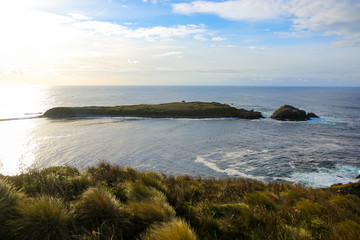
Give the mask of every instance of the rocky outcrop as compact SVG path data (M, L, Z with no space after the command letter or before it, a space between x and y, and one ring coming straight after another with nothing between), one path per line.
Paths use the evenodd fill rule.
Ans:
M344 184L338 184L332 185L329 189L335 192L343 194L352 194L357 196L360 197L360 180L359 182Z
M311 112L306 115L310 118L319 118L319 116L318 116L314 113Z
M289 105L284 105L278 109L272 114L271 118L276 120L285 121L303 121L310 120L310 118L318 118L318 116L316 114L312 113L308 113L308 114L304 111Z

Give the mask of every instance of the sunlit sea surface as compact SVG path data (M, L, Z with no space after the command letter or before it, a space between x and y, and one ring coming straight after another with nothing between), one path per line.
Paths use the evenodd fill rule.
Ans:
M41 168L58 165L67 165L85 169L103 160L120 165L131 165L140 170L154 170L173 175L187 174L206 177L242 177L267 181L277 180L299 183L314 187L322 187L334 184L355 181L354 177L360 174L360 88L307 88L285 87L154 87L135 86L49 87L1 86L0 93L0 174L17 174L31 167ZM221 119L160 119L138 118L96 118L54 119L36 118L49 108L57 106L106 106L147 103L152 104L184 100L189 101L214 101L230 104L236 107L261 111L264 116L269 116L279 107L288 104L317 114L322 118L305 122L281 122L269 119L255 120Z

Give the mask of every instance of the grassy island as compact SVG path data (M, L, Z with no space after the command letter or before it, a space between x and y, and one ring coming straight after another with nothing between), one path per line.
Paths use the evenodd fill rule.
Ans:
M155 172L139 172L130 167L122 167L102 163L83 172L71 167L54 167L41 170L34 170L15 176L0 176L0 239L130 239L150 240L241 239L360 239L360 199L358 193L350 194L348 186L343 192L341 187L322 189L313 189L302 186L285 183L265 183L253 180L233 178L225 179L203 179L199 177L180 176L174 177Z
M96 116L115 116L134 117L171 118L223 118L227 117L232 118L255 119L263 118L260 112L250 111L243 109L239 109L226 104L223 104L215 102L173 102L171 103L149 105L145 104L139 105L130 105L106 107L100 106L74 107L58 107L47 110L43 115L43 117L58 118Z

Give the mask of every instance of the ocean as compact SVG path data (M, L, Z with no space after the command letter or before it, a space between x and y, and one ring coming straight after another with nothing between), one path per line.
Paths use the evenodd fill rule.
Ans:
M56 87L2 86L0 90L0 173L10 175L18 174L30 168L42 168L61 165L73 166L82 169L93 166L102 161L124 166L132 166L141 171L152 170L158 171L171 175L185 175L220 178L227 177L241 177L266 181L283 181L302 184L316 188L329 186L333 184L353 182L360 172L360 88L284 87L186 86L68 86ZM59 106L108 106L134 104L155 104L182 100L187 101L205 101L225 103L240 108L262 112L264 116L269 117L276 109L285 104L289 104L309 112L315 112L321 118L303 122L281 122L267 118L258 120L224 119L161 119L121 117L58 119L36 118L49 108Z

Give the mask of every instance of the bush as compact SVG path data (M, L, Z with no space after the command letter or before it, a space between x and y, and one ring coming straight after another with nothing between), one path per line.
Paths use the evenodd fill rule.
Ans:
M17 207L21 199L23 199L23 194L18 191L13 185L1 179L0 180L0 234L0 239L9 239L10 237L10 230L8 226L9 221L13 219L17 213Z
M183 220L179 219L174 219L173 221L153 226L142 238L142 239L147 240L197 240L197 236L187 223Z
M58 239L69 239L73 216L72 212L66 207L61 199L47 196L41 196L36 199L34 199L29 203L24 202L19 206L18 211L21 216L12 222L15 230L15 236L20 239L27 239L32 240L45 239L49 240Z

